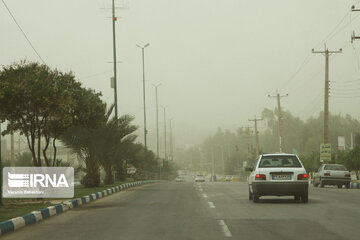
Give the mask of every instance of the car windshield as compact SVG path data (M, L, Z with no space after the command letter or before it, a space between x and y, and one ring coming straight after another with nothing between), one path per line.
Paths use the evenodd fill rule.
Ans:
M284 156L279 155L275 156L263 156L259 165L260 168L268 168L287 167L302 167L299 161L296 156Z
M324 170L330 170L341 171L345 171L347 170L345 166L341 165L325 165Z

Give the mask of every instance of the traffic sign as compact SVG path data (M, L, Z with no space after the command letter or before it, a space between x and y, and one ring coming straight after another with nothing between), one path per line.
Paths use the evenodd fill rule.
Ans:
M331 144L324 144L324 143L320 145L320 161L323 162L330 162L331 160Z

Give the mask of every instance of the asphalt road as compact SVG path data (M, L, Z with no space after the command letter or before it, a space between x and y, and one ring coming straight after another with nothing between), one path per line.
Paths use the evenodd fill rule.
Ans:
M261 198L259 203L254 203L248 200L248 191L246 183L222 183L164 182L130 189L113 195L30 226L4 236L3 239L47 239L128 239L170 239L197 239L201 240L224 239L268 239L272 240L287 239L323 239L330 240L353 239L360 240L360 190L350 189L325 188L323 189L310 187L309 200L307 204L296 202L290 197Z

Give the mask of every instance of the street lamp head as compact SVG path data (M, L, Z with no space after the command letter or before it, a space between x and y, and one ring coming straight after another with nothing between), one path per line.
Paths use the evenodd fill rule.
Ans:
M136 44L136 46L142 49L143 49L149 46L151 44L149 43L148 43L143 46Z

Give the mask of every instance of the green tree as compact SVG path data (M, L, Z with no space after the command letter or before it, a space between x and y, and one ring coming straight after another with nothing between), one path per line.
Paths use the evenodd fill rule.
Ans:
M33 166L42 166L44 161L46 166L54 166L56 163L56 141L61 134L69 127L75 125L82 125L88 127L96 126L104 115L105 104L100 100L100 94L96 93L92 90L83 89L80 83L76 81L72 73L63 73L57 70L52 70L47 66L32 62L22 61L5 67L0 72L0 109L2 121L9 120L7 127L2 133L3 135L13 132L18 131L26 137L29 149L32 154ZM48 157L46 153L50 144L51 138L54 151L52 159ZM46 143L42 145L42 139Z

